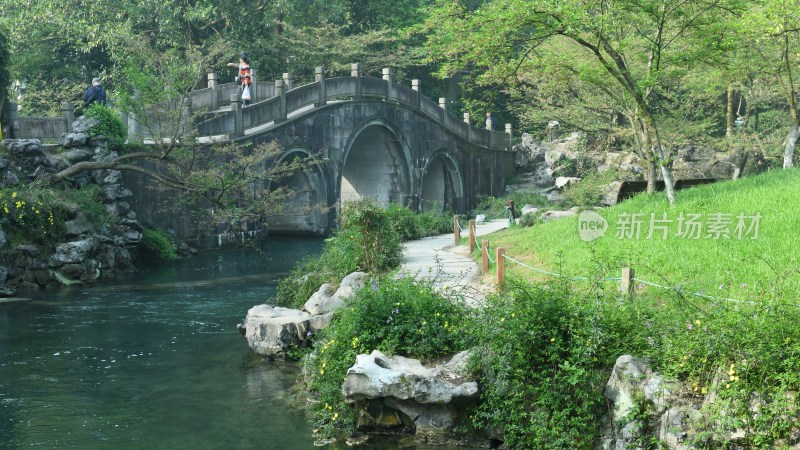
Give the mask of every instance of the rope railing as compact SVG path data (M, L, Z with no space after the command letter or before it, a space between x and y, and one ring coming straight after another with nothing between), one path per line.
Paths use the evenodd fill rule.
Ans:
M482 267L482 275L488 273L488 263L496 264L497 278L498 285L502 285L505 277L505 268L503 263L498 263L498 261L508 261L532 271L554 277L577 281L616 282L620 282L621 286L620 290L627 292L629 296L633 294L633 289L636 283L666 290L675 291L683 295L690 295L710 300L714 300L746 304L758 304L758 302L713 296L697 292L686 291L678 287L665 286L642 279L634 277L634 271L630 268L622 268L622 277L606 277L596 278L577 276L572 276L551 271L533 266L505 254L505 249L496 247L495 251L497 255L496 259L492 259L488 241L483 241L481 252L484 263ZM790 305L799 307L800 305Z

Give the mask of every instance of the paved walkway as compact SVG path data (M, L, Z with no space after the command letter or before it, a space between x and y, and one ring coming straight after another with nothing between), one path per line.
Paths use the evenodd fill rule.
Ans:
M481 304L487 293L487 287L480 284L480 269L478 265L469 255L467 246L455 246L453 233L429 237L404 243L404 253L400 273L413 276L419 279L431 280L436 287L446 293L459 292L471 306L477 306ZM503 219L480 223L476 224L476 237L508 228L508 219ZM465 229L461 237L468 235Z

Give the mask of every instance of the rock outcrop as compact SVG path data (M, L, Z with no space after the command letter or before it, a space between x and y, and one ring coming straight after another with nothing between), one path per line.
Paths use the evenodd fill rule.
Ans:
M523 134L520 143L514 146L518 154L516 164L521 173L519 183L507 186L507 191L531 190L542 193L551 201L561 201L564 187L581 180L576 177L588 169L595 169L600 172L615 170L619 175L619 179L609 185L598 206L615 204L622 180L644 180L645 167L637 154L629 149L605 148L601 150L588 149L584 143L584 136L580 133L573 133L567 136L548 142L536 142L529 134ZM739 171L747 160L747 155L740 151L718 151L714 149L695 146L686 146L673 150L673 172L675 180L701 178L731 178ZM751 167L755 170L760 170L759 164L763 165L763 161L752 158Z
M122 176L118 170L82 171L70 179L74 186L98 185L105 195L104 204L107 211L115 218L113 227L94 225L77 205L66 205L66 217L63 223L63 241L55 244L51 253L39 246L30 244L10 246L4 239L0 239L0 247L4 247L0 265L0 295L7 296L14 295L18 288L28 289L51 286L90 283L102 278L109 278L133 268L131 249L140 242L142 227L136 220L136 214L123 199L134 195L122 185ZM65 151L55 154L48 153L39 140L4 140L5 155L0 158L0 188L33 181L47 174L53 174L78 162L106 160L115 156L101 136L88 137L87 131L99 122L94 119L82 117L73 123L74 132L63 135L59 142ZM6 236L1 229L0 235Z
M323 284L317 292L313 294L305 304L303 310L292 309L267 305L257 305L249 310L243 324L236 325L240 332L246 339L251 349L257 354L270 357L284 357L287 351L293 348L301 348L307 345L312 335L330 324L335 310L344 304L345 300L355 295L356 292L364 287L368 275L363 272L353 272L344 278L337 290L329 283Z
M603 392L609 403L609 413L606 421L604 434L597 447L605 450L616 450L645 448L644 443L655 443L655 447L673 450L686 450L694 448L751 448L754 444L746 431L740 428L741 422L735 419L735 414L731 414L732 405L717 394L722 388L724 369L707 388L699 392L688 388L675 380L670 380L651 370L645 360L622 354L617 360ZM800 449L800 420L796 419L790 439L781 442L782 448ZM767 405L755 395L748 406L750 411L757 412ZM795 398L791 395L785 399L789 406L787 411L796 411Z
M423 437L428 442L446 442L450 440L466 406L475 402L480 395L477 382L469 378L465 369L468 352L461 352L445 363L429 367L423 366L419 360L396 356L388 356L376 350L369 355L358 355L355 365L348 369L342 388L346 402L355 404L358 410L357 429L361 431L405 431Z

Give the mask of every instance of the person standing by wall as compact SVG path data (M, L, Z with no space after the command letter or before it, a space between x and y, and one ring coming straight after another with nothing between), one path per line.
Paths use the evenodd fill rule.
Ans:
M92 103L98 103L104 106L106 105L106 94L101 84L100 78L94 78L92 81L92 85L87 89L83 97L83 103L84 109L88 108Z
M240 56L240 63L228 63L227 67L238 67L239 69L237 81L238 81L240 89L242 104L244 107L249 106L252 98L251 88L252 80L250 64L248 55L246 52L242 52Z

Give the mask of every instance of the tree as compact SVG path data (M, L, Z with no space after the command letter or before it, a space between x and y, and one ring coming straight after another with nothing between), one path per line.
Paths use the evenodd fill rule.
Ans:
M710 0L688 2L683 0L614 0L590 4L579 0L539 1L503 0L484 3L474 11L469 11L463 3L443 0L438 2L427 22L430 35L428 43L432 58L443 62L446 70L467 67L484 71L483 81L515 82L528 68L535 67L548 73L568 72L572 76L601 90L626 116L636 132L641 150L649 167L648 190L653 191L656 167L661 170L670 204L676 203L669 150L664 144L658 108L659 103L669 98L667 89L676 83L688 64L705 61L720 53L730 41L721 25L741 7L733 2ZM566 52L570 59L561 57Z
M8 94L7 89L10 84L10 77L8 68L10 61L9 42L5 31L0 27L0 123L2 123L4 107Z
M207 53L191 46L184 50L174 49L154 53L151 46L141 43L132 45L121 78L129 81L118 89L119 107L131 116L136 118L145 131L143 138L101 159L79 162L44 178L44 182L52 184L64 181L82 172L107 169L140 173L152 178L162 188L174 190L182 203L204 205L213 210L214 225L263 221L266 216L278 212L287 196L291 194L287 189L269 189L273 182L291 174L302 165L303 161L288 161L278 165L274 164L282 150L275 143L253 147L234 143L224 145L199 143L193 124L198 120L190 115L187 100L198 76L228 48L223 45Z
M754 3L742 19L741 26L746 41L755 46L764 61L768 62L772 76L778 81L789 111L790 129L784 143L783 168L793 167L794 150L800 133L800 118L797 101L798 91L796 80L800 74L798 67L800 63L800 0L762 0Z

